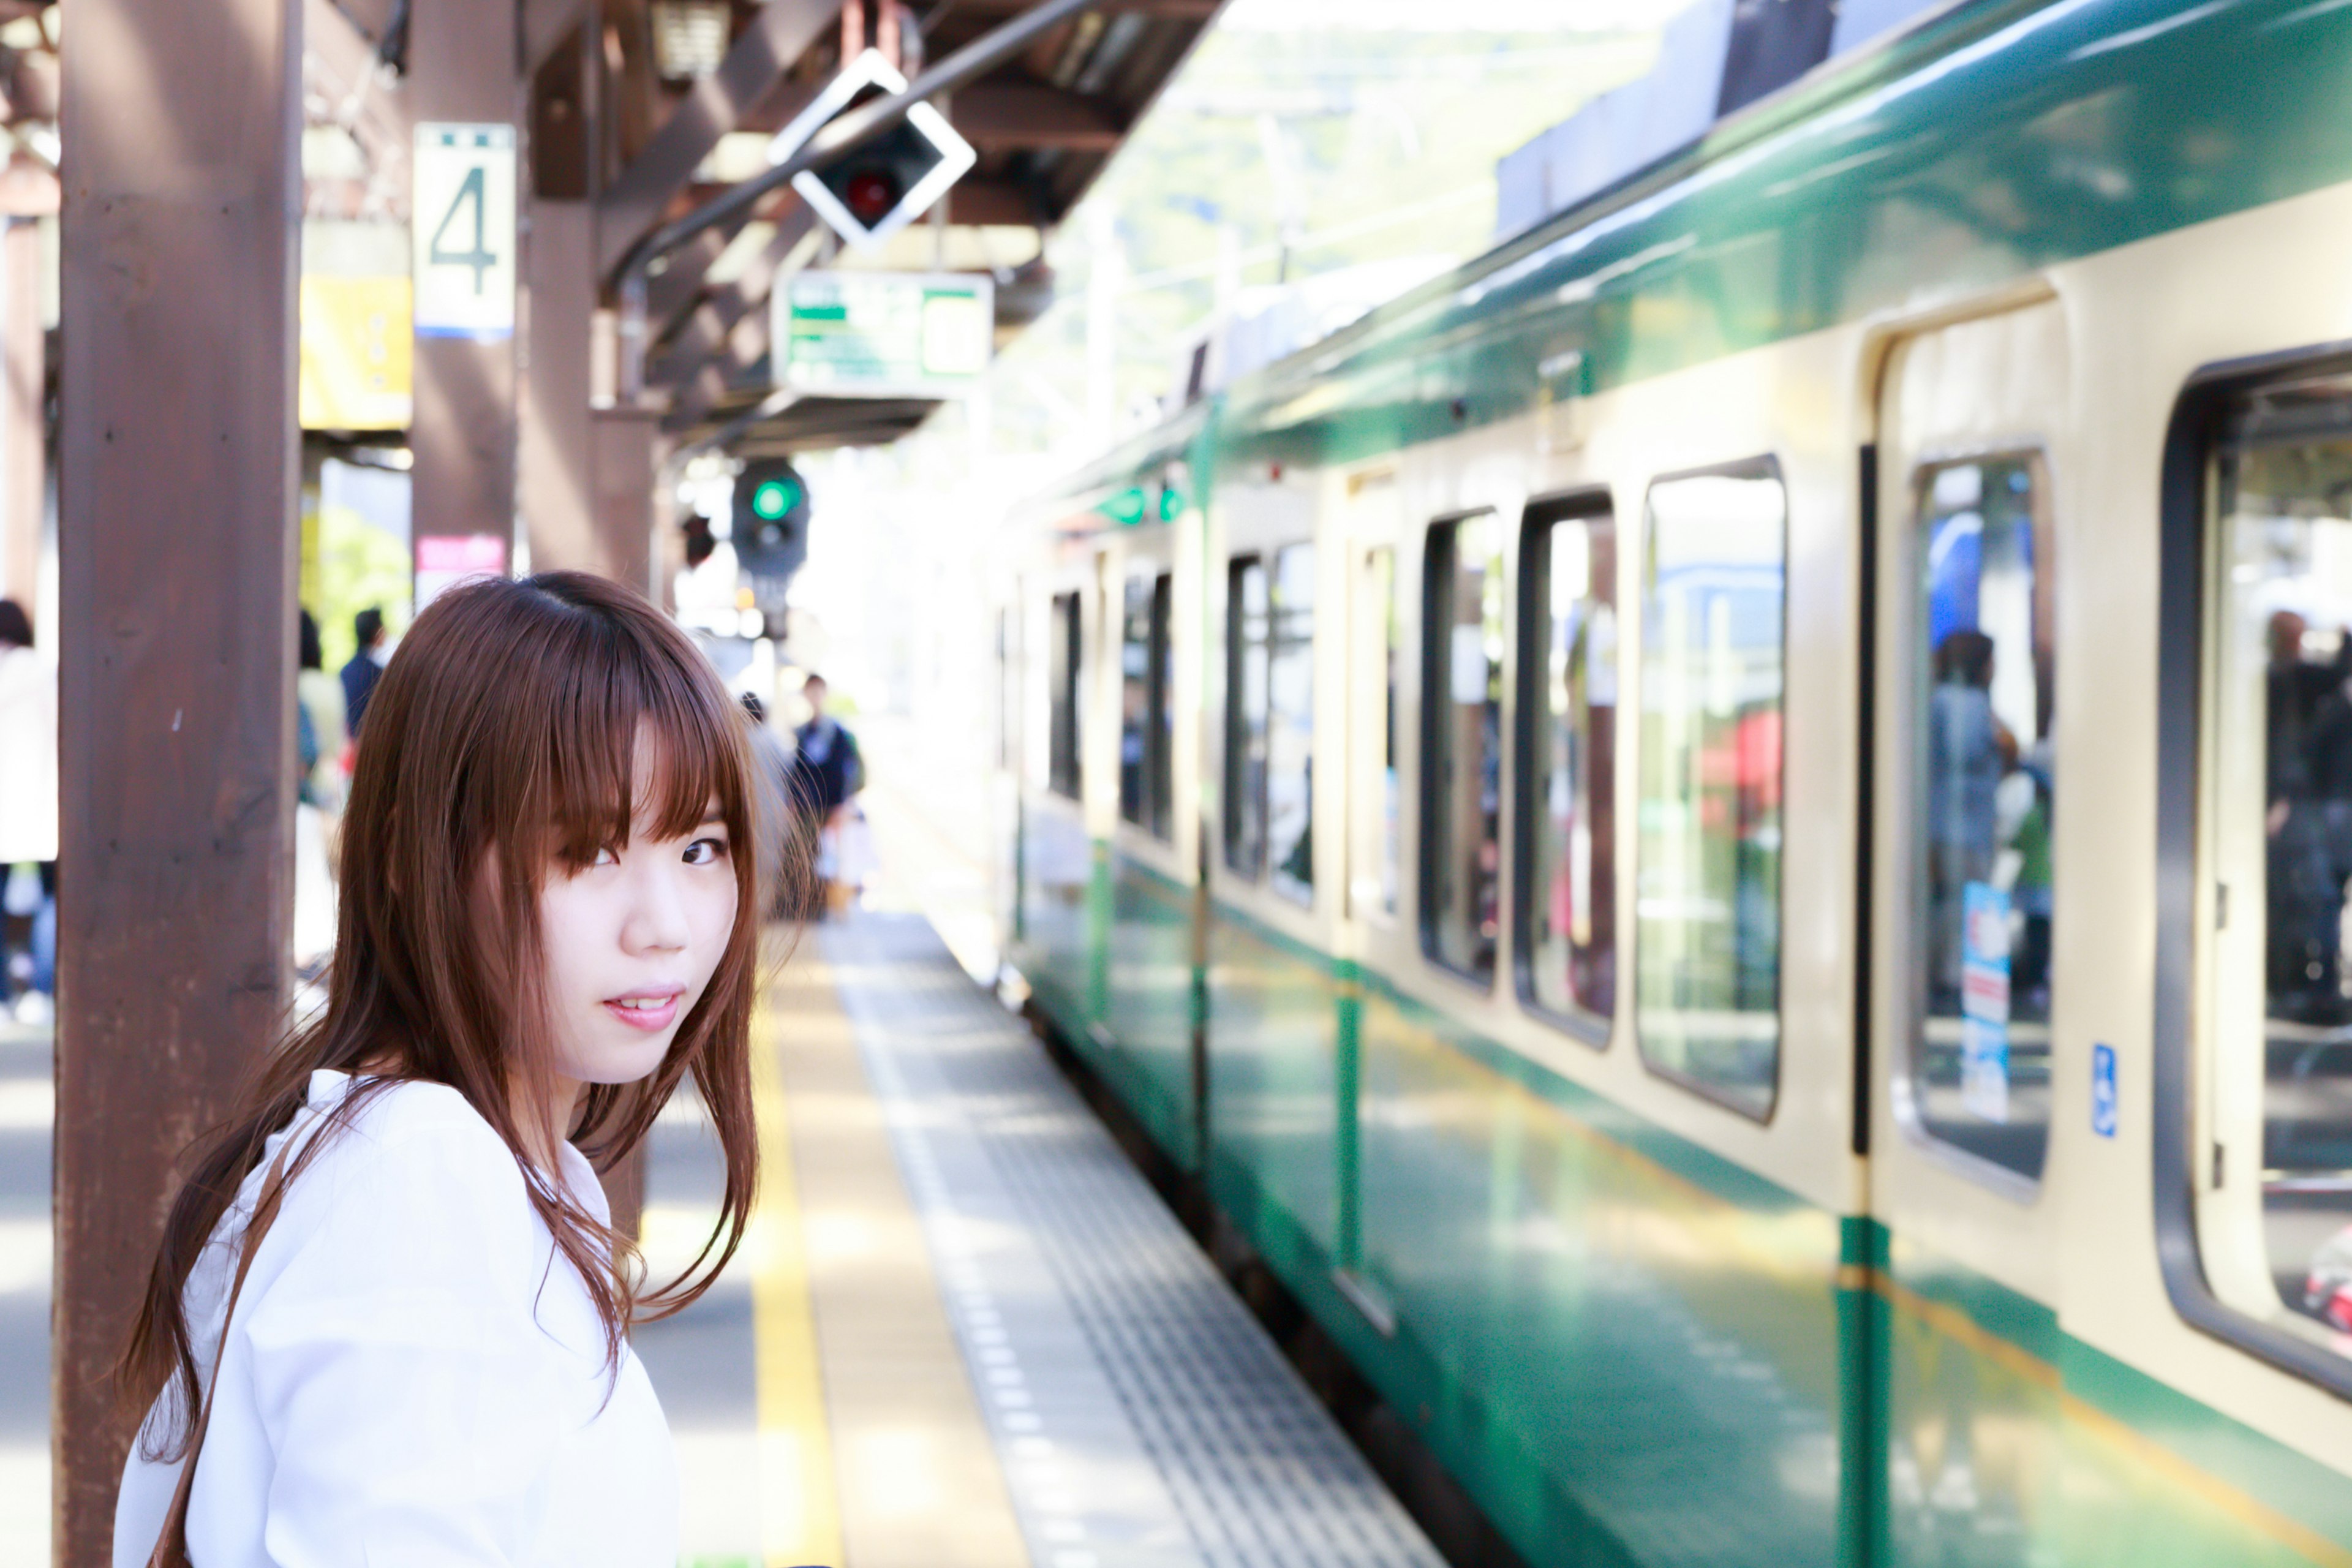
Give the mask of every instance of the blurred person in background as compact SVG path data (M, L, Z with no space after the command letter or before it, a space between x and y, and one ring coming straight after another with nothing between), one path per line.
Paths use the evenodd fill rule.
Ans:
M750 731L754 776L760 808L757 816L758 863L755 885L761 891L761 914L765 920L790 919L794 911L786 892L791 880L790 846L792 824L793 757L767 721L766 707L753 692L742 692L740 702L752 721Z
M47 1024L53 1016L58 799L57 676L35 651L32 624L20 603L0 599L0 871L7 913L30 921L29 953L10 958L8 980L14 1015L20 1023Z
M385 632L382 609L372 606L357 613L353 622L357 650L341 669L340 678L345 697L346 725L351 735L355 738L363 721L365 709L382 672L385 653Z
M791 796L795 816L793 842L800 885L815 895L815 906L802 912L821 920L844 883L841 861L841 837L849 802L864 786L864 765L855 736L824 710L828 686L821 675L810 673L801 689L812 714L794 732L795 749L792 763Z
M323 653L317 621L306 609L299 616L299 668L297 678L298 753L301 770L296 816L296 895L293 928L293 959L298 975L308 983L321 974L334 941L335 899L332 868L344 781L341 763L347 743L344 718L346 700L341 681L323 669Z
M686 635L627 588L577 573L456 586L432 602L385 671L351 787L342 861L346 916L322 1010L257 1063L231 1118L190 1152L119 1374L127 1415L144 1417L117 1493L114 1564L539 1564L564 1568L676 1568L678 1456L629 1330L693 1302L742 1241L759 1172L748 1053L759 935L750 881L753 787L742 716ZM688 1075L716 1130L727 1176L708 1246L677 1279L651 1278L612 1220L593 1167L624 1162Z

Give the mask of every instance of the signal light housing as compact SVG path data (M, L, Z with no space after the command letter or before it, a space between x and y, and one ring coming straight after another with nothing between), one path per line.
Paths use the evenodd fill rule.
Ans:
M754 605L773 623L780 624L790 580L807 556L807 527L812 509L807 483L795 468L783 458L749 460L735 480L731 509L731 536L739 568L752 594Z

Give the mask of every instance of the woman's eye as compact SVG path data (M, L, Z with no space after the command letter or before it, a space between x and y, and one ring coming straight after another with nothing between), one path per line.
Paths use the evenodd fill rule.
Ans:
M617 856L610 847L599 847L589 863L591 867L599 867L617 865Z
M707 837L696 840L688 846L684 858L687 863L694 865L714 864L724 859L728 849L726 840Z

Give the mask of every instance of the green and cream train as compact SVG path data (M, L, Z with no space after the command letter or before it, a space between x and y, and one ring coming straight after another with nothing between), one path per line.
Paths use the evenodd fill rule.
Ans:
M1659 165L1183 413L1083 473L1008 531L1002 581L1004 947L1039 1009L1212 1199L1532 1564L2352 1564L2352 6L2344 0L1979 0L1808 77Z

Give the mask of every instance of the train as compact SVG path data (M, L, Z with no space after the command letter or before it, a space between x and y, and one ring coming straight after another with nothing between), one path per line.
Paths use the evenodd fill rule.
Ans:
M2342 0L1971 0L1810 74L1673 154L1297 353L1189 403L1020 510L994 552L996 910L1009 970L1035 1010L1241 1236L1529 1564L2352 1565L2352 8Z

